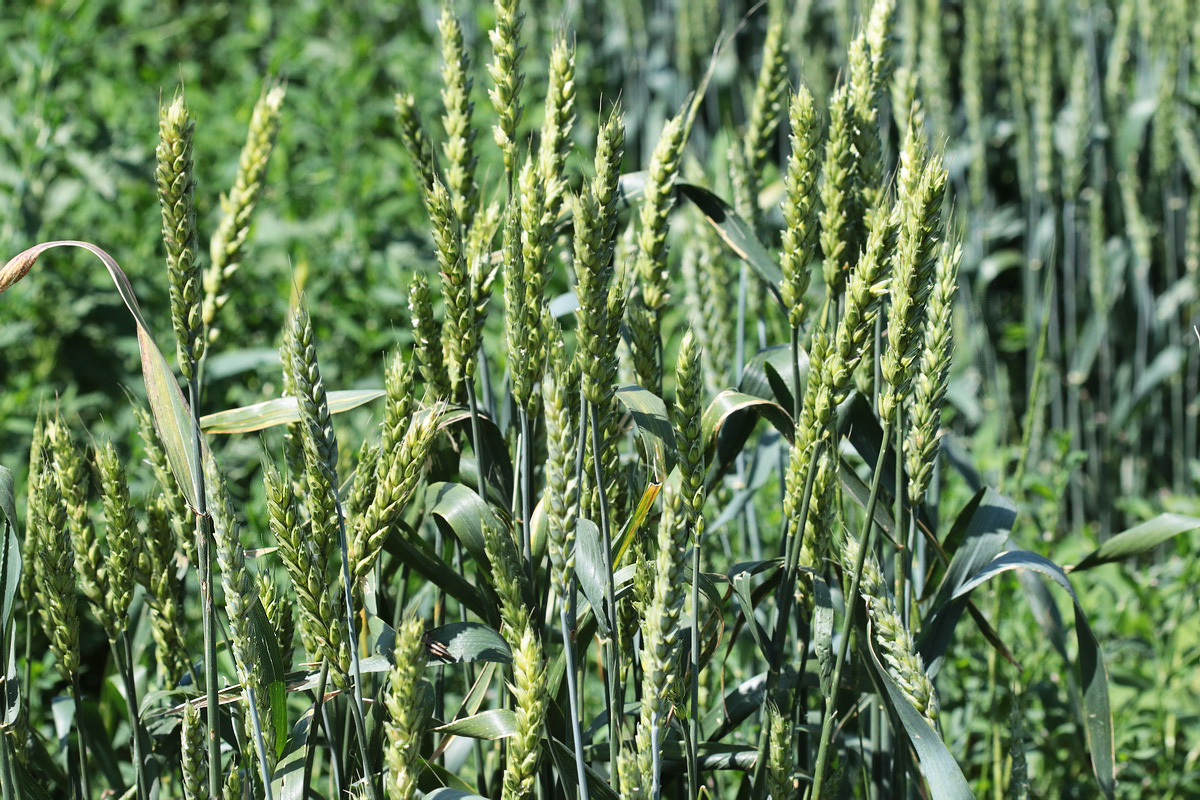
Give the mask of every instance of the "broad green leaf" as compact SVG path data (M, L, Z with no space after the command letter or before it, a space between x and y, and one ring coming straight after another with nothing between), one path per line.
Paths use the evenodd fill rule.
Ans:
M477 739L492 740L502 739L517 734L517 715L510 709L491 709L472 716L456 720L438 727L432 728L431 732Z
M582 591L595 612L598 625L603 636L609 636L611 630L605 614L600 613L605 607L608 565L600 530L594 522L581 517L577 522L576 533L576 574Z
M14 493L14 481L11 471L7 468L0 465L0 633L6 633L22 571L21 549Z
M718 474L735 460L747 441L759 417L765 418L790 442L793 435L793 423L787 411L776 403L757 397L732 390L725 390L716 397L703 412L702 429L707 449L715 448L715 461Z
M737 215L729 204L707 189L691 184L676 181L675 192L679 197L690 202L699 210L729 248L757 273L782 309L783 302L778 290L784 277L774 258L758 240L750 224Z
M272 776L272 793L277 800L304 800L306 792L302 783L304 766L310 728L313 717L314 707L310 707L292 729L285 748L277 763Z
M660 483L674 467L676 452L674 428L668 417L665 404L662 399L642 387L634 385L626 385L616 389L616 399L622 403L630 414L644 444L649 466Z
M200 420L201 427L207 434L230 434L254 432L276 426L298 422L301 418L297 399L293 397L282 397L239 408L232 409L203 416ZM327 394L330 414L347 411L384 396L384 390L364 389L331 391Z
M267 693L271 719L263 721L264 727L268 722L271 726L264 733L271 735L267 745L275 749L277 758L282 755L288 737L286 685L286 666L283 662L275 633L260 600L256 599L251 610L251 628L259 668L263 670L263 683Z
M738 388L741 392L775 402L790 414L794 412L796 395L803 392L806 383L809 363L807 353L802 349L798 353L799 386L794 379L790 345L780 345L759 351L749 360L743 369Z
M481 623L475 622L457 622L427 631L426 637L429 641L443 648L436 651L437 657L457 663L476 662L512 663L512 653L504 639L493 629Z
M75 247L83 249L98 257L107 269L123 301L136 323L143 376L154 423L166 453L169 465L187 500L193 508L197 508L196 479L201 470L193 436L195 428L191 412L171 369L155 344L128 279L115 260L102 249L91 243L73 240L64 240L37 244L10 260L0 271L0 294L24 276L43 253L57 247Z
M954 756L950 753L941 737L917 710L897 686L875 652L871 636L867 636L868 649L877 676L884 686L891 704L905 729L918 757L922 773L925 777L932 800L974 800L974 796Z
M430 514L444 531L449 531L463 546L481 569L487 569L489 562L484 541L484 524L488 523L496 527L501 527L491 508L474 490L457 483L439 482L430 485L426 491L425 504Z
M1195 530L1200 528L1200 518L1171 513L1165 513L1112 537L1078 563L1067 570L1075 572L1112 562L1119 561L1146 553L1175 536Z
M731 572L731 584L734 590L734 598L736 599L753 638L764 658L771 659L771 651L768 640L769 636L758 619L755 610L755 604L751 596L752 588L752 573L744 571Z
M415 572L438 586L479 616L490 621L498 621L498 608L494 602L490 602L484 592L473 584L455 568L443 560L437 552L416 533L401 524L385 539L384 549L402 563L411 567Z
M937 675L956 626L968 601L966 597L953 599L960 588L1004 549L1017 515L1016 508L1009 499L989 487L976 494L959 515L947 539L947 547L954 547L954 556L938 589L930 613L922 626L917 648L931 677Z
M1112 716L1109 699L1107 674L1099 644L1088 623L1086 615L1068 578L1061 568L1045 557L1028 551L1011 551L999 555L955 592L954 598L965 596L978 586L1002 572L1019 569L1035 572L1051 579L1070 595L1074 607L1076 636L1079 654L1077 668L1083 688L1083 711L1085 732L1092 757L1093 772L1105 797L1111 800L1115 790L1115 759Z
M490 488L488 500L505 507L512 495L513 477L513 468L506 439L494 420L481 412L478 415L482 451L485 455L486 473L485 477ZM473 433L470 410L464 407L450 406L446 408L438 419L438 430L444 430L456 426L460 426L467 439L473 441Z

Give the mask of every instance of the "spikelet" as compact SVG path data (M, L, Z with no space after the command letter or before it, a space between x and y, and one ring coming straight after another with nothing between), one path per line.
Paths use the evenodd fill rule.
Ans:
M872 626L872 634L883 660L903 694L935 729L938 718L938 705L934 688L927 675L921 657L916 651L914 639L897 612L878 563L873 554L868 553L864 560L860 589ZM859 551L858 542L852 537L846 537L842 551L843 564L848 574L853 570Z
M473 375L479 334L475 317L474 280L463 246L461 227L453 209L449 195L440 181L435 178L426 202L433 228L434 241L442 280L442 292L445 303L446 317L443 329L444 356L449 369L451 391L457 395L463 382Z
M182 781L183 794L186 800L207 800L209 796L207 780L207 750L204 744L204 738L199 711L196 705L188 702L183 706L182 723L180 731Z
M134 404L133 407L146 455L161 491L172 529L179 549L190 562L196 563L197 559L195 538L191 512L184 495L169 465L166 455L154 426L150 413L141 404Z
M162 233L167 255L172 321L176 337L178 362L184 378L190 381L194 377L196 365L203 355L205 342L202 315L202 278L198 260L198 244L194 198L195 182L193 175L193 140L194 126L181 93L176 95L171 104L160 111L159 142L156 151L157 161L156 180L163 221Z
M567 189L564 172L566 159L571 143L571 135L575 120L575 60L574 49L565 38L559 37L553 45L550 53L548 85L545 106L545 112L538 152L537 171L539 181L545 193L544 211L542 222L543 227L552 227L561 209Z
M854 373L863 358L874 329L874 323L889 288L898 214L880 206L872 215L865 248L847 284L845 308L832 345L832 362L822 368L822 373L828 380L834 406L842 402L849 390Z
M550 342L550 366L543 380L542 392L545 415L547 450L545 503L548 528L548 547L552 568L550 573L552 590L564 602L574 577L575 559L575 533L579 487L575 467L577 446L575 422L571 411L577 402L573 391L575 374L557 323L549 322L553 325Z
M674 187L689 129L686 107L666 122L652 156L646 181L639 219L636 267L639 278L642 301L650 314L651 331L655 350L660 348L662 316L669 300L668 287L669 275L666 246L669 213L674 201ZM656 394L661 394L661 365L657 365L655 374L644 385Z
M184 633L184 614L181 600L182 584L178 577L176 558L176 539L165 498L160 494L148 503L139 571L144 577L145 597L151 612L152 634L155 642L159 672L166 680L167 686L176 686L189 666L187 642Z
M250 229L250 220L263 189L266 171L280 125L280 115L286 89L281 84L271 83L264 89L252 112L246 141L241 152L234 184L229 193L221 198L222 217L210 241L210 263L203 278L204 294L202 320L210 344L218 337L219 329L214 326L214 320L230 297L226 285L240 267L241 253Z
M291 484L282 477L269 461L264 468L264 480L269 524L279 546L279 553L298 600L298 625L306 652L315 659L323 659L337 667L344 635L342 626L329 622L336 619L327 574L327 560L310 535L307 526L299 520Z
M769 738L767 772L766 771L768 794L771 800L789 800L794 797L796 791L793 776L795 765L795 750L793 742L793 729L789 720L775 702L768 702L767 711L767 724L769 728Z
M676 368L676 398L674 412L676 446L679 458L680 480L680 495L687 508L685 527L693 533L693 542L698 541L700 535L699 522L705 499L705 479L706 475L705 448L703 433L702 363L703 351L690 328L681 341Z
M474 104L470 98L473 82L470 76L471 62L458 21L447 4L442 10L438 25L441 41L442 63L442 84L441 95L443 110L442 123L447 137L441 148L445 159L445 179L457 215L466 229L471 227L479 205L479 192L475 176L477 160L475 152L476 130L472 122Z
M817 147L819 132L812 96L807 87L801 85L792 96L789 108L791 127L791 150L786 171L783 210L784 224L780 264L784 279L780 290L792 329L799 330L808 312L805 300L811 277L810 269L819 229L817 180L818 176Z
M770 156L770 146L775 133L784 115L784 101L787 93L789 48L786 28L788 16L786 4L778 0L773 0L769 5L769 17L760 68L750 106L750 113L743 144L743 158L748 180L748 189L756 196L763 177L763 169ZM758 204L752 197L747 205L757 213Z
M845 286L846 276L855 262L859 246L853 221L861 211L856 205L857 163L854 150L854 126L848 88L844 84L835 90L829 105L830 123L828 137L825 148L820 190L822 204L819 240L824 259L823 276L829 295L834 298L840 296Z
M937 264L936 281L929 300L929 308L925 323L923 350L914 387L911 420L904 446L909 481L908 488L910 502L914 505L923 504L939 447L941 410L947 389L952 343L953 324L952 315L961 249L944 245Z
M404 436L393 449L383 451L375 494L363 514L356 520L351 533L350 549L352 576L356 593L361 587L377 561L387 535L399 519L405 506L412 497L422 477L422 471L437 429L437 422L442 410L440 405L434 404L412 418Z
M435 181L436 169L434 150L421 121L414 96L407 92L399 92L395 98L395 108L401 141L413 165L421 192L426 195L430 192Z
M420 701L421 679L425 666L425 659L423 639L424 627L419 617L407 616L397 628L396 642L392 655L393 665L387 676L383 702L388 717L384 725L385 747L385 764L384 781L386 796L391 800L410 800L417 796L417 779L421 770L420 746L426 720L425 707Z
M96 463L102 490L101 494L106 524L105 538L108 549L105 567L107 590L104 600L107 619L112 626L108 632L110 640L115 642L117 635L127 629L134 584L134 560L137 543L136 530L124 468L112 443L106 440L97 450Z
M898 212L900 216L891 287L891 309L888 316L887 343L881 362L881 372L887 385L880 399L880 414L885 423L895 423L898 410L909 395L921 344L921 328L924 321L938 257L942 202L946 181L946 171L936 156L924 164L924 148L916 127L910 129L900 158Z
M93 612L107 633L115 632L116 622L109 614L106 599L109 594L108 577L101 541L92 522L88 502L91 481L85 454L77 447L69 428L61 416L56 416L49 424L47 429L52 467L67 516L67 524L78 583Z
M423 382L428 390L436 397L447 400L451 399L451 390L449 376L443 358L441 330L434 319L428 283L423 273L414 273L409 289L409 306L413 332L415 353L414 359L419 366Z
M487 68L494 86L488 91L499 121L493 128L494 138L503 155L504 167L511 183L516 167L516 131L523 110L519 96L524 80L521 63L525 48L520 42L520 34L524 19L519 0L495 0L496 22L495 28L489 32L493 53L493 61Z
M254 577L256 590L279 647L279 651L285 667L290 666L293 647L294 631L293 606L275 581L266 572L258 572Z
M623 120L618 109L613 109L599 131L596 152L596 175L575 201L574 267L577 281L579 346L577 353L582 368L584 397L592 404L604 406L612 391L612 378L615 373L615 343L610 336L609 296L613 278L613 255L615 244L617 189L624 138Z
M48 464L44 463L42 471L30 478L35 482L30 513L29 532L38 541L35 596L37 608L52 651L58 660L59 673L68 680L74 680L79 670L79 624L76 595L76 580L67 513L58 477Z

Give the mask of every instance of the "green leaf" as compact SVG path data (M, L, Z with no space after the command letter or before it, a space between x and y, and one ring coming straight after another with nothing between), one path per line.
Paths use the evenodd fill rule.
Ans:
M48 250L59 247L75 247L83 249L98 257L107 269L123 302L135 320L144 380L155 426L163 445L169 465L189 504L195 509L198 502L195 489L196 477L201 473L199 455L195 451L193 435L194 425L191 412L171 369L155 344L127 277L115 260L102 249L91 243L73 240L64 240L37 244L10 260L0 271L0 294L24 276L40 256Z
M457 720L431 729L432 732L485 740L496 740L515 735L517 731L517 719L514 711L507 709L491 709L472 716Z
M602 636L610 636L611 629L605 614L599 613L605 606L608 565L599 528L590 520L582 518L577 520L576 535L576 554L577 564L576 574L583 592L596 614L596 619Z
M461 543L481 569L487 569L489 562L484 541L484 524L488 523L500 529L501 525L494 515L490 506L472 489L459 483L439 482L430 485L426 491L425 501L428 512L445 532L451 533Z
M22 571L21 546L18 530L18 519L15 506L14 481L11 471L7 467L0 466L0 633L7 631Z
M968 602L966 597L955 598L958 590L1004 549L1017 516L1016 507L1009 499L990 488L985 488L976 495L959 514L947 539L948 548L958 541L952 560L934 598L931 611L922 626L917 648L932 679L939 670L946 651L953 637L953 632Z
M300 418L297 398L292 397L282 397L246 406L206 415L199 420L203 431L213 434L230 434L254 432L276 426L298 422ZM330 414L347 411L384 396L385 391L374 389L332 391L327 394Z
M783 407L771 401L732 390L724 390L705 409L702 419L702 429L707 448L711 449L715 446L718 473L733 462L746 443L759 417L765 418L791 442L794 431L791 417Z
M488 800L479 795L468 792L446 787L442 787L424 795L425 800Z
M674 467L676 452L674 428L669 419L664 401L643 387L635 385L627 385L616 389L616 397L629 412L644 444L649 466L660 483Z
M481 450L486 454L485 462L487 469L486 480L490 490L488 500L504 506L512 495L513 477L513 468L504 434L491 418L481 412L478 415L481 443L481 448L473 445L477 453ZM470 409L458 406L448 406L438 419L437 426L438 430L444 430L456 426L461 426L467 439L473 442L473 434Z
M954 598L966 596L975 588L1000 573L1018 569L1032 571L1048 577L1070 595L1074 608L1076 637L1079 654L1077 667L1084 690L1083 703L1084 728L1092 758L1093 772L1105 797L1111 800L1115 789L1115 760L1112 717L1109 699L1107 674L1099 644L1088 623L1086 615L1064 571L1050 560L1035 553L1017 550L1000 554L955 592Z
M308 709L293 728L283 752L277 763L272 776L272 795L279 800L304 800L307 792L302 784L305 759L309 732L315 706Z
M1171 513L1165 513L1112 537L1074 566L1068 569L1072 572L1076 572L1104 564L1137 556L1148 552L1164 542L1178 535L1200 528L1200 518Z
M676 182L675 191L679 197L690 202L699 210L729 248L757 273L781 308L784 304L778 290L784 277L774 258L758 240L751 225L737 215L729 204L711 191L690 183Z
M266 689L271 716L270 722L274 740L267 745L275 748L277 758L283 753L288 735L286 685L286 666L283 662L277 638L260 600L256 598L251 610L251 632L257 654L258 666L263 669L264 688Z
M791 414L795 407L795 399L798 393L802 394L807 378L809 360L806 352L802 348L798 355L800 385L796 385L793 375L790 345L780 345L759 351L749 360L743 369L738 387L741 392L775 402Z
M384 540L384 549L403 564L407 564L418 574L438 586L479 616L490 621L498 621L498 610L495 604L489 602L483 591L474 585L456 569L447 563L417 534L404 526L397 526L396 530Z
M974 796L957 762L947 748L941 737L917 710L897 686L875 652L871 636L867 636L868 648L876 674L884 686L891 704L905 729L918 757L922 773L926 778L931 800L974 800Z
M512 662L512 653L504 639L493 629L481 623L473 622L457 622L430 630L426 635L428 640L444 648L444 652L438 652L439 657L448 656L450 661L457 663L474 662L491 662L507 664Z

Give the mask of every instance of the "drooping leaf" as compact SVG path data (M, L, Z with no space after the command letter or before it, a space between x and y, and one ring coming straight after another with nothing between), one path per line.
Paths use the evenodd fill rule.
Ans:
M466 718L456 720L431 729L432 732L486 740L496 740L515 735L517 731L517 719L514 711L507 709L490 709Z
M426 633L427 640L445 649L437 651L437 657L457 663L476 662L490 662L507 664L512 662L512 653L504 639L492 628L477 622L456 622L432 629Z
M1112 537L1070 569L1071 573L1092 568L1107 563L1128 559L1148 552L1164 542L1178 535L1200 529L1200 518L1171 513L1164 513Z
M954 546L954 556L940 584L929 614L921 628L918 649L931 677L937 674L958 622L967 604L966 596L954 599L959 589L1004 549L1017 515L1016 508L1010 500L989 487L977 493L958 516L947 539L948 546Z
M201 427L208 434L230 434L254 432L276 426L298 422L301 418L297 398L291 397L281 397L251 405L205 415L200 420ZM328 393L329 410L331 414L347 411L384 396L385 391L374 389L332 391Z
M875 652L871 636L866 636L866 640L876 675L885 688L892 707L902 723L917 754L921 770L926 779L931 799L936 800L974 800L974 796L957 762L938 733L929 724L897 686Z
M457 483L439 482L430 485L426 491L426 505L428 512L444 530L453 534L468 552L480 569L486 569L489 563L484 542L484 525L489 524L500 527L491 508L474 490Z
M581 517L577 522L576 533L576 574L582 591L596 613L596 619L602 635L607 636L611 631L605 614L600 613L605 606L608 564L604 552L604 546L598 526L590 520Z
M676 452L674 429L667 414L666 406L662 399L640 386L626 385L617 388L616 397L630 414L644 445L650 468L660 483L674 467Z
M271 714L270 720L263 720L271 726L265 733L271 734L267 745L275 749L277 758L282 755L288 737L286 683L286 669L274 629L269 620L260 599L256 599L251 609L251 630L259 668L263 671L263 681Z
M75 247L83 249L98 257L107 269L123 301L136 323L143 376L154 423L164 448L170 468L190 505L196 509L198 501L195 489L196 479L200 472L200 455L195 450L193 434L194 426L192 415L171 369L154 341L126 275L112 256L94 244L73 240L63 240L38 244L22 252L0 268L0 294L27 274L39 257L48 250L59 247Z
M715 466L718 474L731 465L745 445L759 417L765 418L790 442L793 435L793 423L787 411L777 404L764 399L732 390L725 390L716 397L703 412L702 428L706 445L712 451L715 447Z
M304 800L306 792L303 783L304 765L314 708L310 707L293 727L283 752L277 761L272 778L272 795L279 800Z
M1109 698L1107 673L1100 648L1077 596L1064 571L1050 560L1036 553L1018 550L1000 554L956 591L954 598L962 597L970 593L973 589L997 575L1010 570L1024 570L1034 572L1049 578L1068 593L1074 605L1076 639L1079 653L1077 668L1083 691L1083 711L1085 733L1092 758L1093 772L1105 797L1111 800L1115 790L1115 759L1112 717Z
M7 468L0 465L0 632L7 631L22 570L21 549L14 493L14 481L11 471Z
M758 240L751 225L736 214L731 206L711 191L690 183L676 182L675 187L676 194L696 207L714 229L722 240L734 253L757 273L782 309L783 303L779 288L783 279L782 273L774 258Z

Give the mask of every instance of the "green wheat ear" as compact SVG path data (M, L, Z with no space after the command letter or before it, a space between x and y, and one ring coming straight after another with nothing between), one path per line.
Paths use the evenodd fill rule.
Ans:
M156 180L162 215L162 233L167 256L172 321L175 332L179 365L185 379L190 380L194 377L196 364L204 354L202 307L202 274L197 260L199 246L197 236L193 168L193 142L194 126L182 94L178 93L170 104L160 111Z

